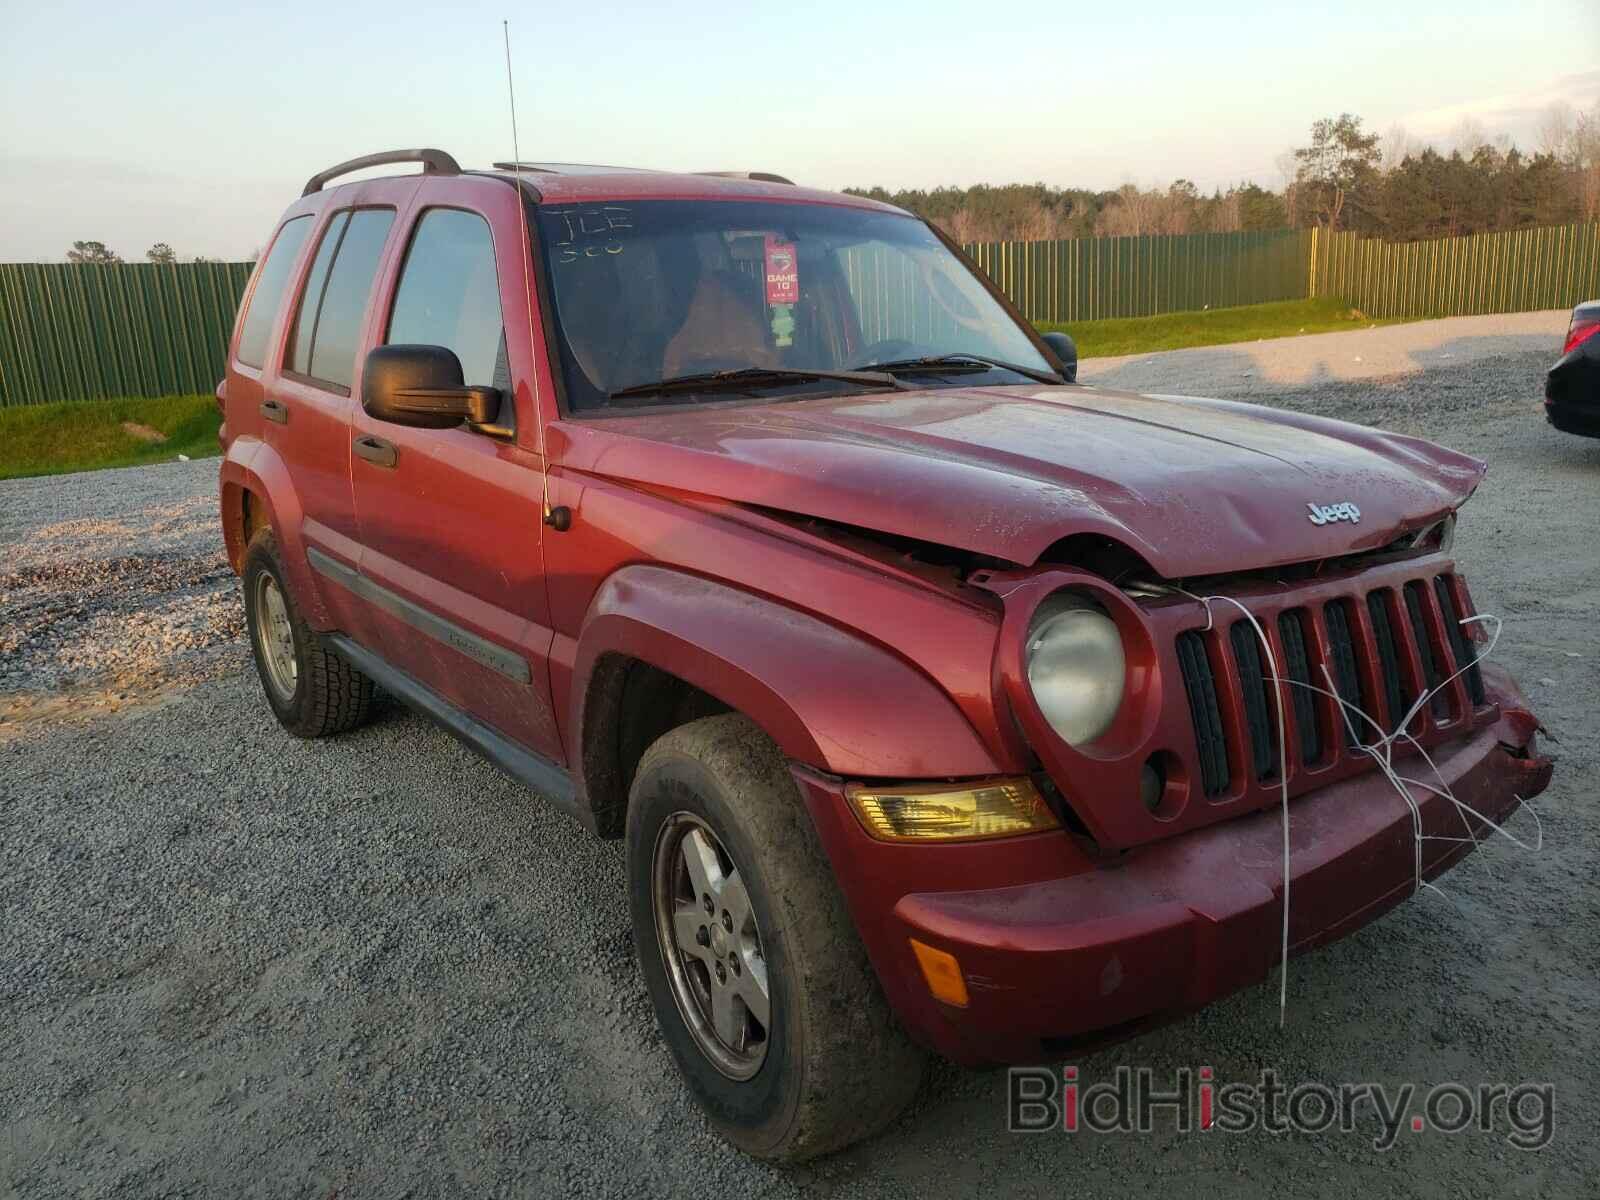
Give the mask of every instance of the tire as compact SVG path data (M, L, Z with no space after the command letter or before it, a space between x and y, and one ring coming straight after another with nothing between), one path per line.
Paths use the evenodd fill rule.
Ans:
M255 664L268 702L281 725L294 736L305 738L327 737L355 728L367 719L374 695L374 682L333 652L322 638L305 624L286 582L272 529L261 529L253 536L245 552L242 575L246 619Z
M773 743L742 715L722 714L680 726L655 741L640 763L630 794L626 835L630 905L639 962L664 1037L698 1103L723 1135L753 1156L793 1161L825 1153L878 1132L906 1108L922 1081L927 1057L901 1031L880 989L785 759ZM736 980L731 968L720 988L734 988L745 1016L739 1037L724 1039L717 1033L716 1012L709 963L749 964ZM704 926L694 930L696 950L679 951L705 902L686 851L708 844L716 854L699 862L702 873L713 863L723 873ZM767 1022L762 1027L759 973L764 971Z

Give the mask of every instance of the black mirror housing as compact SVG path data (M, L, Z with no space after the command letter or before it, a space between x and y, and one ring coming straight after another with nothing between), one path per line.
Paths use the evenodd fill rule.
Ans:
M1071 382L1076 382L1078 355L1074 340L1065 332L1050 332L1042 335L1042 339L1060 362L1064 378Z
M375 347L367 356L362 378L362 406L376 420L418 428L450 428L466 422L474 426L492 425L500 413L501 392L493 387L464 385L462 367L456 355L447 347L399 344Z

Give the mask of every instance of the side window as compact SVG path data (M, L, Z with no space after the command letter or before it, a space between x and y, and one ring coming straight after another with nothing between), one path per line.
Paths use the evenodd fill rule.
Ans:
M487 221L475 214L453 209L435 209L425 213L415 230L398 285L386 340L390 344L440 345L451 349L461 362L465 384L507 388L503 324L492 239Z
M381 256L396 213L389 209L363 209L340 215L328 226L301 299L289 359L295 372L348 389L352 382L362 323Z
M311 375L310 362L316 316L326 284L328 272L348 218L348 212L341 212L334 215L324 233L301 296L300 303L294 326L290 334L285 360L293 371L302 375Z
M242 324L237 352L238 362L260 368L265 363L267 342L292 269L312 226L311 216L307 215L288 220L280 229L262 266Z

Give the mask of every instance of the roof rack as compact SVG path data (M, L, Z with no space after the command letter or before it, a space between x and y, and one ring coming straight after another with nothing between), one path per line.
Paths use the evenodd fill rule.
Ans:
M772 172L754 171L702 171L693 173L703 176L749 180L795 186L794 181L784 176Z
M366 168L391 164L421 162L424 175L456 175L462 173L459 164L451 155L438 149L420 148L380 152L355 158L335 165L313 175L304 187L302 197L322 190L325 184L336 177Z
M654 169L621 165L567 162L504 161L492 164L495 169L504 171L517 170L528 172L568 175L658 173Z

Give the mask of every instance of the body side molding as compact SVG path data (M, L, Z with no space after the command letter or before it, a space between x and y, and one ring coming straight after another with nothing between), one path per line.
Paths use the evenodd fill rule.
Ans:
M522 656L474 633L399 595L313 547L307 547L307 558L314 570L428 636L445 644L521 685L530 684L531 672L528 663Z
M573 780L564 769L527 749L452 704L424 684L387 663L384 659L340 633L324 635L337 653L409 707L426 716L497 767L591 829L591 815L577 803Z

